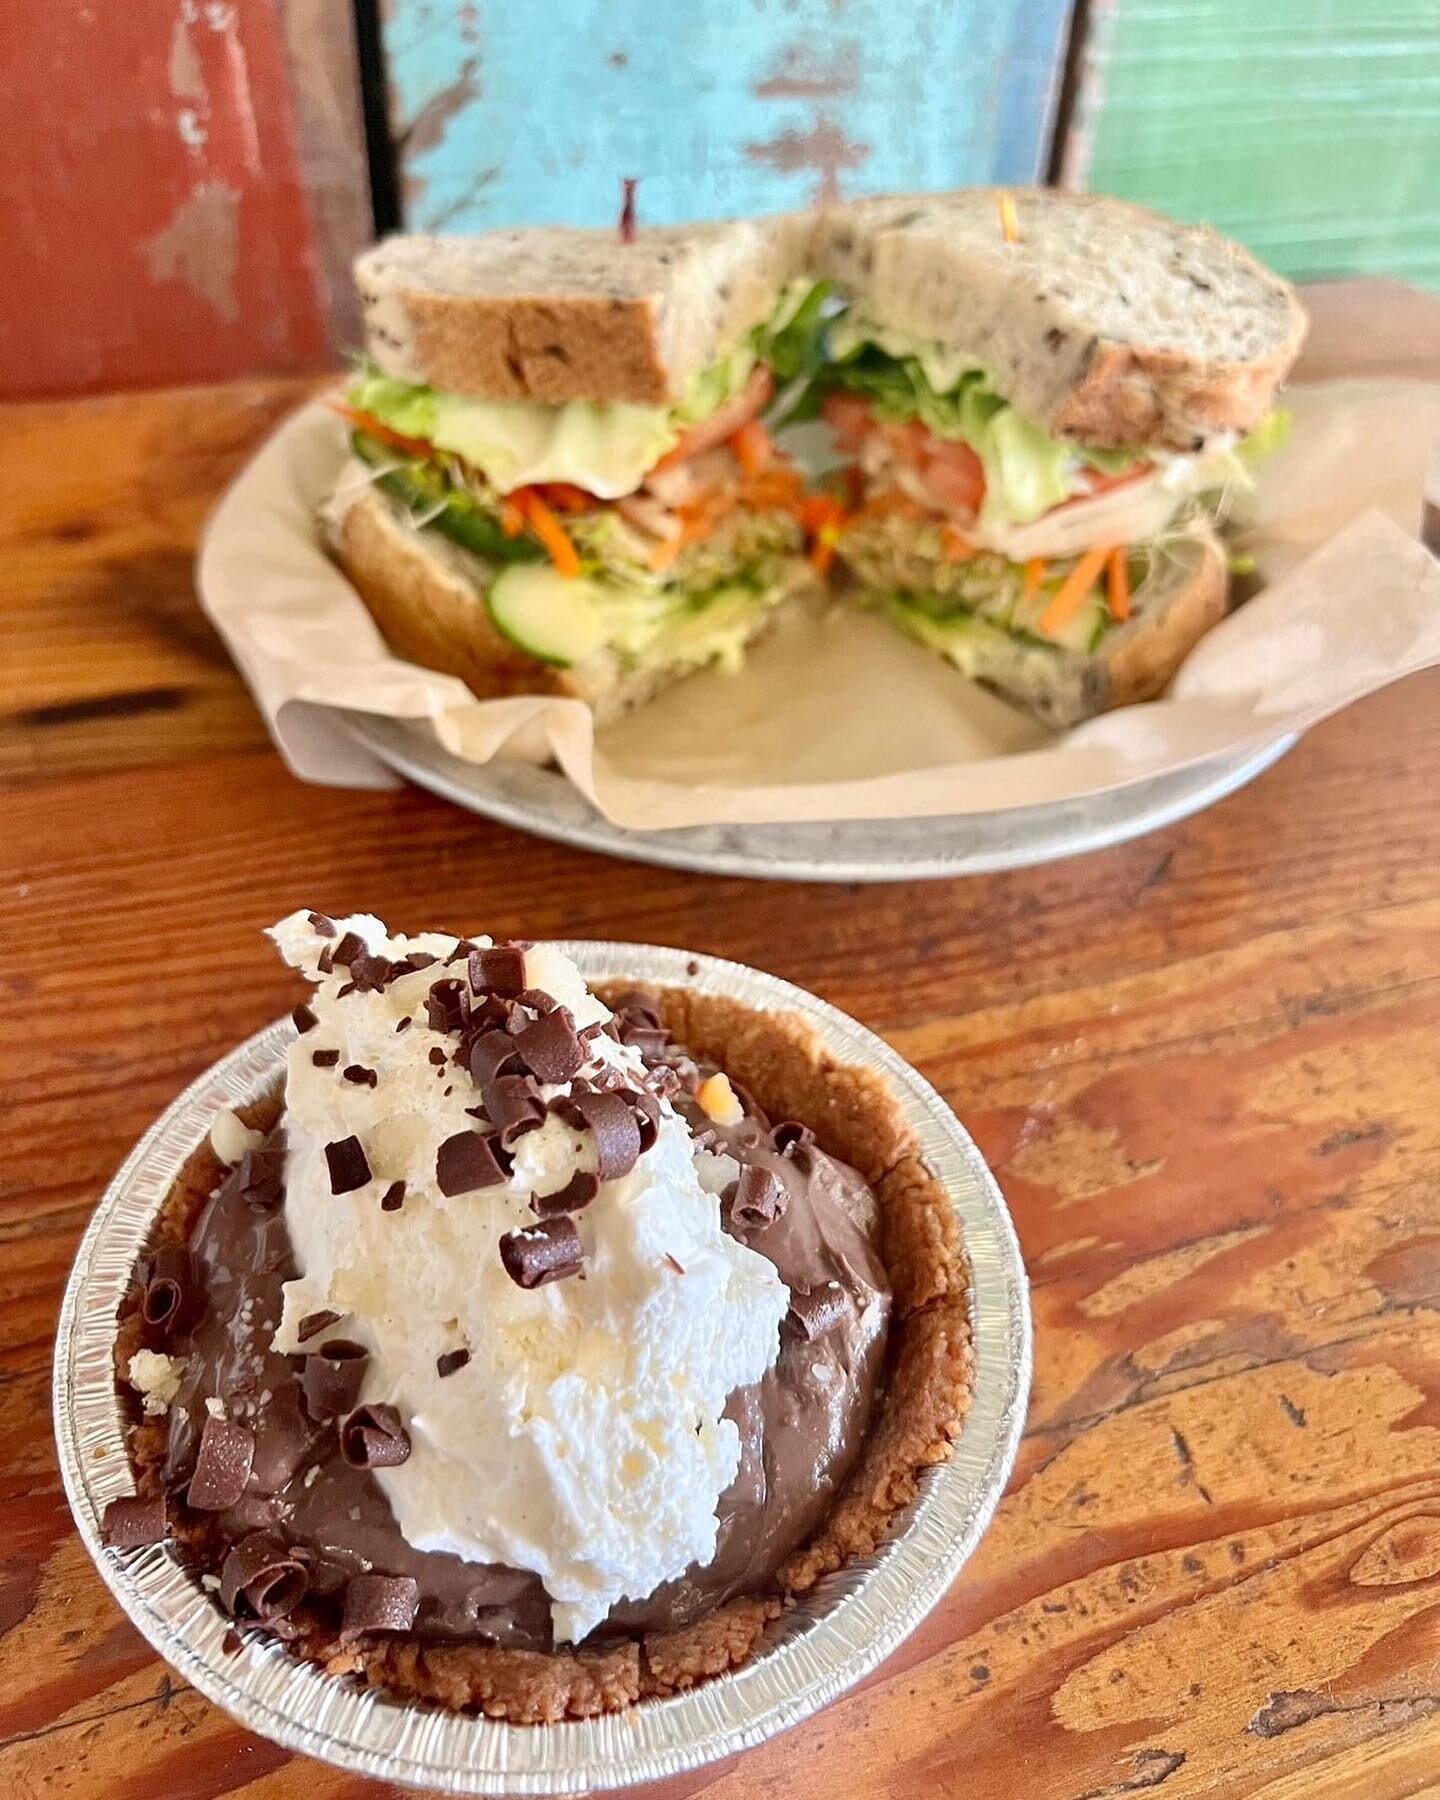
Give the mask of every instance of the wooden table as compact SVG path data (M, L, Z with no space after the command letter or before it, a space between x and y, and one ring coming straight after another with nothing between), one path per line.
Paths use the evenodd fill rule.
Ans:
M946 1603L872 1681L800 1730L665 1794L824 1800L924 1795L1069 1800L1139 1794L1369 1800L1440 1791L1440 940L1440 678L1415 678L1319 730L1252 787L1200 817L1128 847L1027 873L954 883L831 889L710 880L611 862L512 834L413 791L350 793L305 787L286 773L190 591L195 533L220 486L302 390L275 383L10 411L0 494L5 709L0 726L0 1038L5 1162L0 1191L0 1793L13 1795L333 1800L383 1791L253 1739L165 1670L116 1610L71 1529L47 1426L50 1347L65 1271L94 1200L133 1139L191 1076L290 1001L292 984L259 929L297 904L375 911L401 925L653 940L736 956L800 982L877 1028L947 1093L999 1174L1029 1258L1037 1317L1037 1382L1019 1469L993 1529Z

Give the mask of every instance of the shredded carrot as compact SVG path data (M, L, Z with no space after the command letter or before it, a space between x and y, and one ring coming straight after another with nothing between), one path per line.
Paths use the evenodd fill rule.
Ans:
M834 558L835 546L832 536L822 536L816 538L807 554L811 565L819 575L824 576L828 571Z
M1059 633L1075 614L1094 586L1112 552L1112 545L1100 545L1089 550L1080 557L1063 581L1038 621L1038 629L1041 634L1053 637Z
M1025 602L1033 600L1038 593L1045 579L1046 569L1046 560L1038 556L1027 559L1024 565L1024 574L1022 597Z
M353 408L337 399L327 402L330 409L338 414L354 427L380 442L414 457L427 458L432 454L434 446L425 440L414 438L393 430L372 414Z
M1018 217L1014 199L1008 191L1002 190L997 195L997 205L1003 237L1006 243L1016 243L1019 239Z
M515 538L525 530L525 515L523 509L514 498L507 497L502 501L500 513L501 528L506 538Z
M839 500L833 496L822 494L811 494L802 500L797 507L797 517L808 530L818 534L828 526L835 526L844 516L844 510Z
M580 558L573 542L551 509L533 488L517 491L516 500L523 510L526 521L548 553L557 571L568 579L578 576L581 570Z
M922 516L924 509L899 488L895 487L879 491L864 502L855 516L859 518L898 516L917 518Z
M964 560L974 555L976 548L974 541L954 524L947 521L941 526L941 540L942 550L947 560L954 561Z
M859 510L864 500L865 479L864 472L858 464L848 464L838 471L838 477L848 510L854 512Z
M565 482L548 482L539 485L538 490L542 499L553 508L568 513L580 513L594 508L598 503L595 497L579 486Z
M729 447L746 476L755 476L765 470L771 459L773 448L768 432L758 418L751 418L741 425L728 441Z
M1109 612L1113 621L1121 622L1130 618L1132 610L1126 547L1117 545L1111 552L1107 562Z
M739 484L739 495L744 502L754 508L790 508L800 500L803 493L803 481L793 468L773 465L759 473L745 476Z
M683 535L678 535L674 538L658 540L652 544L647 554L647 561L650 568L657 573L663 572L671 566L679 555L684 543Z

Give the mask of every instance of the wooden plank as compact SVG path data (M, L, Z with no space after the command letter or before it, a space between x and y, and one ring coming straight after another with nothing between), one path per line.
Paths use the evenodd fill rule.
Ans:
M269 0L146 0L145 4L94 5L87 0L12 0L0 9L0 66L6 70L6 128L0 139L6 291L0 314L0 398L319 367L329 356L324 260L306 193L279 11ZM316 142L311 102L306 141ZM363 168L350 170L364 194Z
M1379 271L1440 288L1440 9L1430 0L1270 0L1263 6L1228 0L1108 0L1092 9L1075 120L1062 160L1064 182L1141 200L1186 219L1209 221L1251 247L1284 273L1301 278Z
M867 1684L769 1745L651 1790L650 1800L930 1799L1393 1800L1433 1790L1440 1751L1434 1631L1440 1602L1440 818L1440 670L1408 680L1327 722L1251 788L1161 834L1096 855L1006 876L864 889L716 880L631 865L519 836L413 789L360 793L305 787L265 748L239 681L185 607L182 580L201 520L238 459L301 391L279 382L13 410L4 421L19 479L0 490L0 558L18 598L5 680L33 711L165 682L198 699L147 714L100 747L80 722L52 719L32 764L0 770L0 1088L6 1099L0 1174L0 1481L0 1793L73 1800L235 1795L260 1800L398 1800L401 1792L304 1761L244 1732L158 1661L118 1612L70 1527L48 1423L49 1366L58 1296L95 1197L136 1136L191 1076L290 1000L291 983L257 929L297 903L376 911L402 924L691 944L795 979L880 1030L965 1117L1006 1191L1028 1260L1037 1318L1037 1384L1018 1470L992 1529L944 1604ZM54 955L56 920L84 928L84 956Z
M821 196L943 187L969 181L1030 179L1043 169L1067 10L1065 0L786 0L735 0L724 6L675 6L668 0L581 0L565 9L562 25L541 5L453 6L446 0L394 0L383 20L405 222L414 229L461 230L543 221L604 225L616 217L620 177L639 176L642 219L656 223L801 206Z

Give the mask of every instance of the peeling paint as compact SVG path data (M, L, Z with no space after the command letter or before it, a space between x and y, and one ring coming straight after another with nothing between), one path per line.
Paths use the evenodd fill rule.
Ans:
M172 215L164 227L138 247L153 282L176 281L207 302L224 324L234 324L239 317L238 286L240 190L223 181L206 181L198 184Z
M790 45L785 48L771 72L756 84L753 91L760 98L831 98L854 92L859 84L859 54L856 46L851 43L838 46L830 56L821 58L803 44Z
M183 6L175 20L171 35L167 71L169 87L176 98L206 102L208 97L202 64L189 33L186 10Z
M861 167L871 154L869 145L852 142L835 120L820 114L808 130L785 130L767 141L747 143L744 148L747 157L786 173L813 172L817 178L809 198L817 202L835 201L840 197L840 175L842 171Z
M478 59L470 58L463 63L456 79L434 94L408 125L398 133L397 145L408 156L420 156L438 147L443 143L448 126L478 95Z

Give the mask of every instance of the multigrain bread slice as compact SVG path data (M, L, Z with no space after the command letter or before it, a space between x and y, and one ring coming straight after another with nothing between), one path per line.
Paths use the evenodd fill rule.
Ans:
M1067 729L1101 713L1161 695L1197 641L1226 615L1230 599L1226 553L1209 522L1196 520L1187 530L1166 537L1152 549L1150 571L1133 596L1131 619L1108 630L1097 648L1089 651L1010 634L983 621L944 643L927 635L923 620L896 607L889 614L902 630L943 654L966 674L1057 731ZM931 570L918 559L907 565L904 549L848 541L842 549L850 569L865 586L881 591L909 587L926 592Z
M576 401L662 405L680 400L690 379L746 331L769 316L782 289L800 270L808 224L797 216L648 229L626 244L612 231L548 227L496 231L465 239L414 235L390 237L361 256L355 266L370 356L393 377L492 400L531 400L553 405Z
M573 667L557 667L527 654L498 631L484 597L496 569L435 531L416 526L403 506L371 484L344 481L322 519L329 547L391 648L409 661L460 678L479 700L526 694L552 694L584 699L602 725L644 701L697 666L693 661L661 661L628 669L614 651L604 648ZM784 600L814 587L811 567L798 555L782 561L771 607L757 609L745 640L748 646L768 628Z
M877 199L824 209L812 231L808 258L815 273L835 282L866 316L976 359L1010 403L1052 432L1098 446L1152 445L1186 451L1218 433L1247 431L1263 416L1301 347L1307 320L1292 288L1236 244L1208 229L1185 226L1124 201L1023 187ZM1003 211L1013 223L1013 242L1001 221Z

